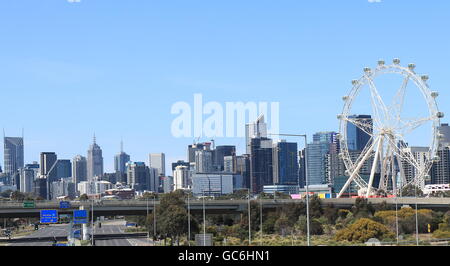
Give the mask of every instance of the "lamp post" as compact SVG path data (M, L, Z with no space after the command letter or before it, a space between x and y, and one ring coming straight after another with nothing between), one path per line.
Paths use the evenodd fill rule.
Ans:
M94 246L94 199L92 200L91 215L91 245Z
M204 190L202 190L203 200L203 235L204 241L203 245L206 246L206 218L205 205L205 201Z
M250 215L251 213L250 206L251 208L250 203L250 190L248 187L247 191L248 189L248 217L249 233L249 245L251 245L251 219Z
M259 199L260 197L260 228L261 246L263 245L263 225L262 218L263 220L263 215L262 200L260 195Z
M395 200L396 216L396 233L397 245L399 245L399 232L398 215L398 198L397 191L395 191Z
M188 204L188 246L190 246L191 233L190 230L190 192L188 192L188 193L187 197L188 196L187 200Z
M306 203L307 223L307 245L309 246L311 245L310 240L310 227L309 208L309 192L308 188L309 184L308 179L308 172L307 153L307 135L305 134L267 134L270 135L280 136L297 137L302 137L304 138L305 146L305 178L306 198Z
M417 187L418 185L416 181L415 184L416 182L415 187L415 212L416 228L416 245L419 246L419 238L418 221L418 205L417 200L418 202L417 193Z
M149 208L148 201L148 197L146 197L146 221L147 221L149 214ZM150 237L149 233L150 234L149 230L147 230L147 240L150 241ZM154 211L153 214L154 216Z
M155 239L156 236L156 194L154 194L153 203L153 235Z

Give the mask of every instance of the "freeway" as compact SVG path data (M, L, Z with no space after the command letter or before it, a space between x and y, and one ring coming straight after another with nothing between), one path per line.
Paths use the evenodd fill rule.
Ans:
M106 222L102 222L102 224L101 228L98 226L95 227L94 234L95 245L98 246L130 246L132 245L128 239L115 239L99 240L95 240L95 234L119 234L124 233L125 225L125 221L123 220L115 220L117 221Z
M71 208L65 209L59 209L59 201L37 201L34 208L24 208L23 203L19 202L0 202L0 218L28 218L40 216L40 210L49 209L54 209L58 210L59 214L71 214L73 210L78 209L82 206L91 213L93 204L94 217L105 216L128 215L144 215L148 212L153 212L153 204L144 200L107 200L103 201L88 201L84 202L76 201L71 201ZM385 202L389 205L399 204L399 206L408 205L412 206L417 203L419 208L426 208L448 210L450 206L450 198L408 198L404 197L399 199L391 198L373 198L367 199L373 204L378 204ZM247 200L213 200L207 199L205 205L205 210L209 214L242 213L246 211L248 204ZM336 207L341 208L350 208L355 204L355 199L351 198L334 198L330 199L321 199L322 205L332 204ZM290 203L297 203L305 200L286 200L279 199L275 200L261 200L263 209L274 209ZM203 202L200 200L190 200L190 209L192 213L201 213L203 209ZM156 201L154 206L159 207L159 201Z
M40 226L39 230L36 231L29 235L17 238L48 238L57 237L58 239L62 237L67 237L69 233L69 228L67 224L58 224L56 225ZM52 246L53 242L54 241L33 241L29 242L11 243L10 246Z
M97 226L94 231L95 246L130 246L139 241L136 237L140 237L125 232L125 220L115 220L111 221L103 222L101 227ZM25 236L14 238L10 241L10 246L52 246L54 237L56 237L58 241L67 241L67 237L70 229L68 224L57 224L51 225L40 226L39 230ZM133 238L133 239L126 238L128 237Z

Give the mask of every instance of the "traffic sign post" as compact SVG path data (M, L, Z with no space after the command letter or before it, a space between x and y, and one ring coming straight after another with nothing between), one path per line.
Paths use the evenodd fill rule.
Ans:
M27 201L23 202L23 208L35 208L35 202L33 201Z
M88 223L87 218L88 220L87 210L74 210L73 215L73 223L76 224L86 224Z
M57 210L41 210L40 213L40 223L45 224L50 224L57 223L58 221L58 214Z

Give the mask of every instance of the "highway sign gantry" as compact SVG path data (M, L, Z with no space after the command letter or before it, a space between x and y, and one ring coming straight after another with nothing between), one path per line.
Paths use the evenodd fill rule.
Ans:
M58 211L56 210L41 210L40 213L40 223L45 224L50 224L57 223L58 221Z
M35 208L35 202L33 201L24 201L23 204L23 208Z
M73 224L87 224L88 222L88 217L87 210L74 210L73 213Z
M61 201L60 203L60 207L58 208L63 209L67 209L71 208L71 205L69 201Z

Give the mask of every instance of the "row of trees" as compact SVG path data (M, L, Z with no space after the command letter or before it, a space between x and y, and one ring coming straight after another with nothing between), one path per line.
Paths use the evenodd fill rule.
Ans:
M34 200L44 200L44 198L37 196L33 193L25 193L18 191L7 190L1 193L0 192L0 196L3 198L8 199L15 201Z
M387 241L394 241L396 229L402 235L414 234L416 229L416 217L415 210L411 208L401 208L397 212L389 205L385 203L373 205L366 199L358 198L350 209L339 209L332 205L323 206L321 201L316 195L310 198L309 210L310 216L310 235L327 235L337 241L364 242L371 238ZM259 231L266 235L277 235L281 236L298 235L306 235L307 228L306 205L302 202L286 204L275 209L265 209L261 214L261 207L258 200L252 200L250 206L251 217L250 218L252 236L260 236ZM163 239L168 238L179 243L181 238L186 239L188 222L188 214L185 205L185 201L188 195L182 191L177 191L162 195L144 194L144 198L159 198L160 204L156 211L156 230L154 228L154 218L152 213L147 217L133 217L140 226L145 226L151 235L156 231L156 236ZM245 241L248 237L249 224L247 211L240 214L207 214L206 231L214 235L216 241L220 241L226 238L235 238ZM425 209L418 210L417 217L419 233L435 232L432 236L446 236L450 237L450 212L446 214ZM201 215L191 215L191 237L198 233L203 219ZM227 196L234 199L248 199L248 193L238 192Z

